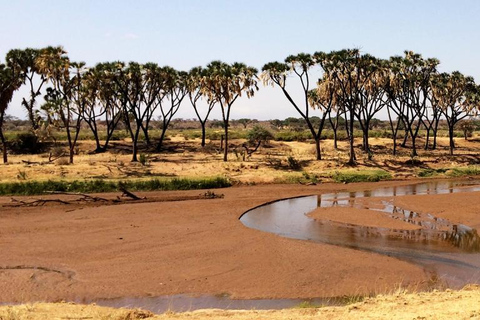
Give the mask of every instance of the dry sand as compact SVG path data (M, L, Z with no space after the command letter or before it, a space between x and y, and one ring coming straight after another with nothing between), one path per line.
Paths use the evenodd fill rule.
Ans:
M228 188L214 192L226 194L224 199L158 202L104 206L62 205L27 208L1 208L0 243L1 268L0 273L0 301L25 302L40 300L50 301L143 296L157 296L183 293L196 294L229 294L233 298L299 298L326 297L387 292L398 286L412 286L418 288L429 284L429 276L420 267L387 256L328 245L288 239L247 228L237 218L246 210L262 203L283 197L332 191L346 186L332 184L316 186L272 185ZM145 193L150 199L194 195L200 191ZM380 184L355 184L352 188L369 188ZM0 198L0 204L9 202L9 198ZM395 182L388 182L381 185L389 185Z

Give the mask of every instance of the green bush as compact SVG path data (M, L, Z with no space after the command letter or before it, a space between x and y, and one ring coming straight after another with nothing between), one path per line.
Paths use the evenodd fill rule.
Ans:
M419 171L417 175L420 177L430 177L445 173L448 170L446 169L441 168L439 169L433 169L427 168L429 169L424 169L420 171Z
M363 182L377 182L383 180L391 179L391 174L383 170L366 170L364 171L342 171L344 172L337 171L332 175L332 179L336 182L342 183Z
M247 132L247 138L248 142L252 144L256 144L259 142L263 142L267 143L274 138L273 134L270 131L263 127L258 125L255 125L252 129Z
M302 166L301 165L299 161L292 156L288 156L287 159L287 165L289 169L296 170L300 170Z
M49 144L47 143L40 142L38 138L34 133L30 132L23 132L18 134L15 138L10 144L10 148L13 153L20 154L38 154L43 152L47 149Z

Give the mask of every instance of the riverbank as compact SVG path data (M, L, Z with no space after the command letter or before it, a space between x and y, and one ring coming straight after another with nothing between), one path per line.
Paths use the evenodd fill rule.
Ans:
M162 319L193 320L215 319L220 320L236 320L259 319L266 320L309 319L437 319L480 319L480 288L476 286L470 286L459 291L450 290L418 293L408 293L401 291L391 294L368 298L363 301L340 307L300 308L277 310L200 310L192 312L180 313L169 312L159 315L155 315L147 311L109 308L92 305L81 305L65 303L48 304L42 303L28 305L0 307L0 320L14 320L91 319L127 319L132 320L141 319L164 320Z

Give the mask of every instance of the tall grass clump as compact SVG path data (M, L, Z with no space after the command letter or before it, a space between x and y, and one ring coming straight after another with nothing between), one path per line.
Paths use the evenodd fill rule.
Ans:
M81 181L77 180L73 181L53 180L0 183L0 195L38 195L50 191L90 193L111 192L118 191L120 187L135 191L173 190L185 190L206 189L221 188L231 186L231 182L226 178L222 177L212 177L214 178L194 179L184 178L140 180L116 181L101 180Z
M383 170L365 170L363 171L337 171L333 173L332 178L335 182L342 183L365 182L377 182L383 180L392 179L391 174Z
M470 166L466 167L460 167L452 168L446 171L446 175L454 177L466 176L473 175L480 175L480 166Z
M452 177L473 176L480 175L480 166L468 166L466 167L462 167L440 168L435 169L427 168L420 171L416 174L420 177L429 177L445 175L444 176Z

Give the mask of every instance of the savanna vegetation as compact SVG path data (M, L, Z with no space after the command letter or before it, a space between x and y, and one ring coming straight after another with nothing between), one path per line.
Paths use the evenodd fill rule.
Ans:
M283 152L284 160L278 158L282 151L281 142L295 141L315 144L312 158L351 166L359 164L359 152L368 161L380 155L404 156L408 149L409 165L421 163L417 158L422 148L424 155L439 157L439 139L448 139L448 149L442 144L440 156L452 155L458 143L455 138L472 139L480 123L477 119L480 103L480 88L473 79L458 72L442 73L438 71L439 61L407 50L404 55L381 59L354 49L288 56L283 62L266 62L261 71L241 63L230 64L219 61L193 68L188 73L154 63L108 62L89 67L81 62L72 62L63 47L49 47L38 49L16 49L9 51L0 67L0 137L4 164L8 162L8 154L48 153L48 164L58 160L72 164L76 155L83 153L92 155L118 151L131 153L131 162L148 163L146 155L165 154L176 148L176 142L170 137L181 137L194 143L195 139L199 140L194 152L222 154L223 162L233 153L237 160L246 161L263 146L268 150L261 155L269 167L301 170L307 160ZM240 96L252 98L259 89L259 83L276 87L298 113L300 117L265 121L245 118L232 120L231 114ZM12 98L23 85L29 91L21 101L28 120L17 119L6 114ZM191 108L193 120L174 118L180 107ZM212 110L221 110L222 120L209 119ZM372 146L371 138L382 139L381 145ZM349 155L345 159L332 156L344 151ZM388 120L378 120L381 110L388 116ZM324 147L325 140L331 140L332 146ZM295 85L301 89L299 94L292 89ZM383 167L378 161L370 166ZM355 139L361 139L361 145L355 145ZM94 141L94 145L83 142L87 140ZM344 178L350 182L358 178Z

